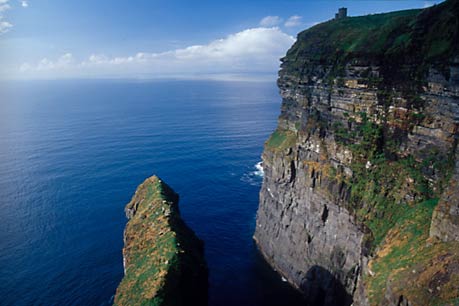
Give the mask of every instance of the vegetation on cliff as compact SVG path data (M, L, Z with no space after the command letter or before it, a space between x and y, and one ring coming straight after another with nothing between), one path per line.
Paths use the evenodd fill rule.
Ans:
M377 124L369 120L365 113L359 114L360 122L352 129L342 128L335 130L338 143L349 148L353 154L353 160L350 166L353 173L352 178L344 179L351 190L350 209L354 210L359 219L365 223L372 230L374 247L380 245L387 233L413 206L426 200L439 197L445 183L449 179L453 164L451 155L444 155L431 147L427 152L422 152L423 160L417 159L412 155L400 155L399 146L395 139L394 131L387 124ZM441 174L441 178L434 182L430 182L426 174L430 172Z
M276 150L282 150L291 147L295 142L296 138L295 134L291 131L285 130L276 130L276 131L272 133L266 144L267 147Z
M125 275L117 290L115 298L115 305L188 305L192 303L199 305L206 305L207 293L207 269L204 261L203 244L186 225L181 218L178 209L178 195L158 177L154 176L149 178L139 186L133 198L126 206L126 214L130 220L126 226L124 235L125 245L123 250L125 269Z
M279 82L284 98L280 125L267 142L265 148L277 154L281 151L300 151L307 145L320 152L320 159L303 162L311 168L310 177L319 176L322 181L333 182L323 185L330 190L330 198L337 199L333 185L348 191L348 196L338 199L368 231L365 237L370 245L370 265L361 282L365 288L370 305L383 305L391 299L390 295L402 297L415 305L431 305L458 304L459 290L457 274L459 270L459 243L454 241L442 242L428 236L432 213L450 180L454 167L457 147L458 115L456 108L459 92L459 0L449 0L424 10L411 10L335 20L320 24L299 34L297 41L284 57ZM286 155L287 160L296 158L294 154Z
M420 203L415 207L406 209L400 216L396 223L389 231L385 240L371 262L369 268L374 277L369 274L365 276L365 282L368 287L368 296L372 304L384 305L384 295L389 287L392 292L402 292L412 305L443 305L447 304L456 305L459 301L459 263L458 259L459 249L459 244L454 242L444 243L435 243L429 237L429 230L432 213L438 202L437 198Z
M340 19L322 23L300 33L297 41L287 54L283 61L289 61L288 69L304 69L304 61L312 61L327 64L331 63L336 64L335 71L338 75L343 72L342 65L352 60L362 60L366 62L377 61L384 63L391 67L395 67L399 64L426 63L435 63L446 66L452 58L457 57L459 53L459 23L457 15L459 8L459 0L450 0L424 10L410 10ZM423 66L419 68L427 68Z

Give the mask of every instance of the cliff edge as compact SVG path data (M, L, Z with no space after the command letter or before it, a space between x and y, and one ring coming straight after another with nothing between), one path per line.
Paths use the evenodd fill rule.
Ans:
M262 158L265 175L261 191L254 238L265 259L294 286L304 293L312 305L457 305L459 301L459 246L457 230L459 223L458 195L459 165L457 150L459 119L459 0L450 0L423 10L411 10L333 20L315 26L299 34L297 40L282 61L278 84L283 100L277 129L266 142Z
M119 305L207 305L207 270L204 258L203 243L183 221L180 216L178 205L178 195L158 177L154 176L145 180L137 189L132 199L126 206L126 215L129 220L125 229L123 254L125 275L117 289L114 304Z

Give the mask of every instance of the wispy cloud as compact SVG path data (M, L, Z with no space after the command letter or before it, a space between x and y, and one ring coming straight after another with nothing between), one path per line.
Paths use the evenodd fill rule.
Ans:
M281 18L278 16L266 16L260 21L259 25L262 27L271 27L279 25L281 22L282 24L282 18Z
M11 9L11 7L9 3L8 4L9 0L0 0L0 35L1 35L8 32L11 28L13 25L9 22L5 20L4 19L4 13L10 9Z
M216 40L204 45L195 45L185 48L159 53L140 52L130 56L113 57L102 54L93 54L83 60L77 60L70 52L54 60L45 58L34 64L24 63L19 70L19 77L26 78L92 77L140 77L199 76L211 74L276 74L279 64L278 60L294 42L294 38L275 27L267 28L262 27L249 29L230 35L225 38Z
M71 53L66 53L58 58L57 60L50 60L46 58L41 59L38 63L34 65L30 65L27 63L21 64L20 71L24 72L33 70L38 71L55 70L62 69L66 69L70 68L76 64L76 61Z
M10 31L10 29L14 26L9 21L5 20L5 15L4 17L5 12L11 9L10 0L0 0L0 35L2 35ZM22 0L24 1L21 1L21 6L24 7L28 7L28 3L26 0Z
M423 7L424 8L430 7L434 5L434 3L433 2L425 1Z
M2 16L0 16L0 35L6 33L11 29L12 25L12 24L6 21L4 21Z
M284 26L287 27L297 27L302 25L302 16L296 15L292 15L294 16L289 17L285 23Z
M0 13L2 13L10 9L11 7L7 2L9 1L5 1L1 2L0 0Z

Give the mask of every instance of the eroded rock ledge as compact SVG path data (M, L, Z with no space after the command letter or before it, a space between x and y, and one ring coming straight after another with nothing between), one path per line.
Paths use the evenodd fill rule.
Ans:
M178 205L178 195L158 177L154 176L145 180L137 189L131 201L126 206L125 211L129 221L125 227L123 255L125 275L116 291L115 300L115 305L207 305L207 269L204 259L203 243L183 221L180 216Z

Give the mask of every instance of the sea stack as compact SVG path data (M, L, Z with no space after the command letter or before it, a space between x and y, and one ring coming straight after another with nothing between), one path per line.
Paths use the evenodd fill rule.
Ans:
M449 0L430 8L356 17L339 18L315 26L299 34L297 40L282 60L278 83L283 100L277 128L266 143L263 154L264 179L261 191L254 238L263 256L280 274L303 293L312 305L456 305L459 300L459 246L457 230L459 226L458 194L459 80L459 1Z
M204 258L203 243L183 221L180 216L178 205L179 196L158 177L154 176L145 180L137 189L131 201L126 205L125 212L129 220L124 231L124 243L123 254L125 275L117 289L114 304L119 305L207 305L207 269Z

